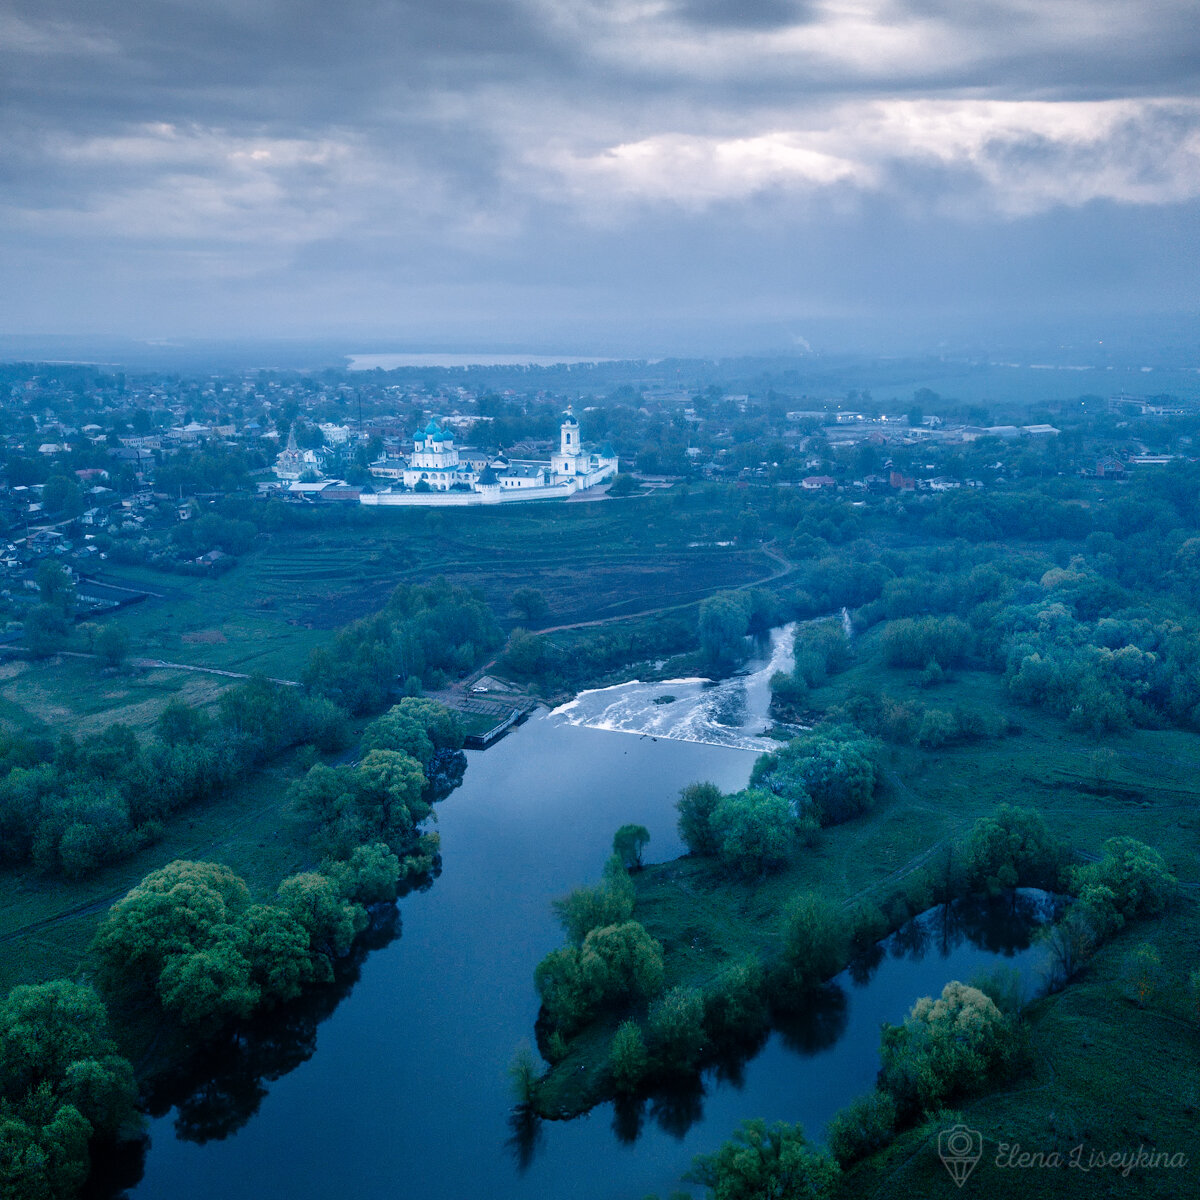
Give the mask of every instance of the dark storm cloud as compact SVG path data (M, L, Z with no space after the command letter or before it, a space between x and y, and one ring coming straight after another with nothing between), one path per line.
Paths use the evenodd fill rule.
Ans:
M10 281L0 318L38 329L109 313L124 329L166 318L187 325L272 320L274 329L325 320L458 319L514 296L514 313L601 312L621 294L651 298L679 279L709 312L761 305L847 305L840 279L855 278L858 294L889 295L897 278L911 279L912 302L933 304L956 285L973 290L969 248L989 263L998 244L1033 255L1024 275L1055 295L1087 295L1086 271L1050 237L1085 248L1107 226L1111 245L1131 243L1155 210L1194 213L1200 186L1197 144L1200 23L1182 0L1138 6L1123 0L880 0L855 6L786 0L289 0L0 0L0 266ZM1129 278L1141 287L1172 256L1152 253ZM996 304L1019 287L995 261ZM826 265L831 244L849 266L841 274ZM786 247L804 247L810 271ZM795 262L790 284L776 266ZM892 217L879 237L881 205Z

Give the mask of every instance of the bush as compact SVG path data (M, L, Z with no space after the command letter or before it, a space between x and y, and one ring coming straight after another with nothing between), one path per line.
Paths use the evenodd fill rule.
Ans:
M795 839L795 818L791 805L781 797L756 789L749 789L722 798L709 820L719 843L719 857L727 869L746 878L756 878L785 864Z
M810 1147L799 1125L777 1124L769 1128L759 1119L745 1122L715 1154L697 1157L686 1179L709 1187L713 1200L760 1200L777 1197L782 1200L825 1200L832 1195L840 1174L838 1164L827 1155Z
M645 1076L648 1064L648 1056L641 1029L636 1022L627 1020L618 1027L610 1046L609 1067L617 1093L629 1094L637 1091Z
M933 1111L959 1096L975 1093L1007 1077L1016 1065L1020 1045L1015 1026L982 991L955 981L948 982L937 1000L927 997L917 1001L903 1025L884 1025L880 1087L892 1095L902 1116Z
M704 1023L704 1000L698 989L680 986L672 989L655 1000L649 1011L648 1026L655 1062L659 1070L669 1074L684 1074L694 1071L706 1047Z
M841 1167L845 1168L887 1146L895 1137L897 1113L895 1101L889 1093L874 1090L866 1095L858 1097L833 1117L827 1128L826 1139L830 1150Z
M692 854L704 856L716 855L720 848L720 840L711 823L712 815L722 798L721 790L714 784L705 782L688 785L681 790L676 806L678 814L678 832Z
M796 898L789 907L785 918L783 951L777 970L777 998L783 1003L793 1003L839 972L844 964L847 952L848 932L845 919L841 911L828 900L811 893Z

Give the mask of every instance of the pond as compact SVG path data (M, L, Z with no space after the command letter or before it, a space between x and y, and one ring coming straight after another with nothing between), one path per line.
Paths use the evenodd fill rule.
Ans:
M683 851L675 830L674 801L681 786L704 779L730 791L745 786L765 727L766 680L784 661L791 636L778 630L751 676L712 687L695 680L632 686L586 694L557 714L542 712L486 752L471 752L464 785L438 807L445 867L431 889L402 900L402 929L382 925L348 983L206 1057L204 1076L177 1081L180 1105L152 1122L142 1181L129 1192L139 1200L322 1200L343 1195L359 1200L576 1197L580 1200L624 1200L674 1189L695 1154L713 1150L747 1116L800 1121L816 1136L834 1111L871 1086L878 1063L879 1024L901 1019L917 997L1002 960L1034 977L1040 961L1029 932L1046 907L1037 894L1018 897L1016 910L961 905L927 914L879 947L874 960L840 976L806 1018L772 1034L761 1052L740 1071L706 1073L700 1090L666 1096L630 1112L602 1106L584 1118L514 1131L507 1065L536 1020L533 966L562 940L549 902L577 884L597 879L617 826L633 820L650 828L649 860L669 860Z

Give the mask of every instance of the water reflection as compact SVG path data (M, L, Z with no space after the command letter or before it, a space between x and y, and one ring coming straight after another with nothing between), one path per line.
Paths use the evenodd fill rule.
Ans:
M401 916L396 905L381 905L372 911L372 922L347 957L338 963L334 982L231 1030L218 1040L206 1043L185 1066L155 1079L144 1100L150 1116L159 1118L175 1108L174 1131L179 1139L199 1144L226 1139L245 1125L257 1113L270 1084L312 1057L317 1045L317 1028L354 989L368 954L394 942L401 935Z
M526 1174L545 1138L542 1120L527 1103L514 1106L508 1121L510 1133L506 1144L514 1160L519 1175Z
M705 1086L701 1076L695 1075L673 1081L670 1087L652 1093L650 1097L649 1114L661 1130L677 1140L681 1140L694 1125L702 1119L704 1110Z
M621 1096L614 1102L612 1126L614 1136L620 1144L628 1146L635 1144L642 1134L645 1118L646 1102L645 1097Z
M764 1075L777 1084L786 1077L797 1081L821 1116L805 1126L814 1137L837 1108L869 1089L878 1068L879 1031L883 1021L900 1022L918 997L938 994L950 978L969 982L983 972L1003 980L1014 1001L1038 986L1036 934L1039 926L1058 915L1059 899L1044 892L1023 889L1000 898L974 897L930 908L863 952L845 971L788 1011L775 1011L770 1028L744 1041L722 1045L711 1055L702 1073L681 1077L636 1098L621 1098L612 1105L612 1134L621 1145L632 1146L656 1127L677 1141L705 1119L705 1101L728 1108L732 1096L746 1092L743 1109L765 1088ZM534 1130L521 1143L520 1169L527 1170L540 1144L540 1131Z
M834 980L818 989L794 1010L777 1018L776 1026L784 1045L795 1053L806 1057L814 1055L837 1043L845 1031L848 1017L848 999L845 989Z

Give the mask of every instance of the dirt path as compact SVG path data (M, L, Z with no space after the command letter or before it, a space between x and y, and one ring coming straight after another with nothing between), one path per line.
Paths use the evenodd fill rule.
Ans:
M253 678L251 674L197 665L147 658L131 658L129 662L131 666L144 669L173 669L197 672L243 680ZM271 677L267 677L270 682L289 687L301 687L300 681ZM79 655L83 657L96 657L89 655Z

